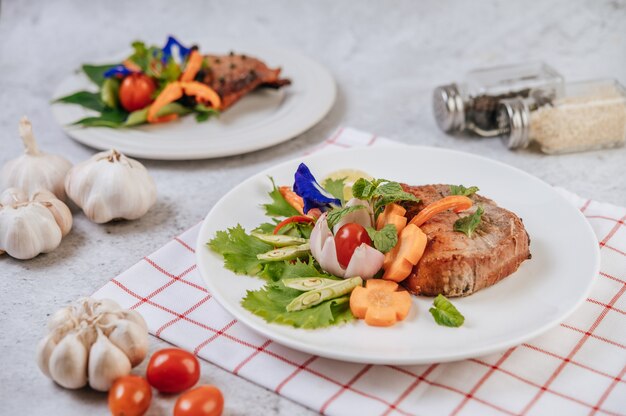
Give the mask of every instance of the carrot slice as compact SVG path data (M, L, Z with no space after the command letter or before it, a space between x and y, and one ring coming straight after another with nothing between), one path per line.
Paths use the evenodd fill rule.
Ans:
M180 78L180 82L186 82L193 81L195 77L201 68L203 60L202 55L196 50L191 52L184 71Z
M193 81L179 83L185 93L186 94L195 97L197 101L201 102L205 104L210 103L213 108L220 109L221 107L221 99L218 93L207 85L199 82Z
M376 223L376 229L379 230L389 223L401 223L400 219L394 217L403 217L406 213L406 209L399 205L394 203L392 203L387 205L382 213L378 217ZM397 230L400 232L403 226Z
M132 61L128 59L124 61L123 62L123 66L130 70L131 71L138 72L142 72L142 71L141 67L140 67Z
M419 227L435 215L452 208L456 213L469 209L473 204L471 199L465 196L457 195L452 196L448 196L441 199L428 205L417 214L409 223Z
M385 255L385 260L383 264L384 271L383 279L399 282L408 277L414 267L420 260L425 250L428 240L426 235L420 228L413 224L409 224L400 232L399 240L395 247Z
M157 117L158 111L164 106L179 99L183 96L183 90L179 82L174 82L169 84L163 89L150 106L148 110L147 117L147 122L152 123L159 122L161 118Z
M390 326L406 318L410 310L412 303L411 297L407 291L398 291L399 287L396 283L377 279L371 279L366 282L366 287L358 287L353 290L350 297L350 308L354 316L360 319L364 319L368 325L377 326Z
M298 195L288 186L281 186L278 188L280 193L287 202L300 213L304 215L304 202L302 198Z

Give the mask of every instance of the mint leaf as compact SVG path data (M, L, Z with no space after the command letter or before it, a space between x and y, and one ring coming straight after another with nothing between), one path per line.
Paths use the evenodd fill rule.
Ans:
M120 64L111 64L97 65L83 64L82 69L86 76L95 84L99 87L101 87L105 80L104 76L104 72Z
M396 246L398 240L398 236L396 227L392 224L386 224L382 229L378 231L371 227L366 228L369 236L373 243L375 248L383 253L386 253Z
M328 212L326 219L327 219L328 227L331 229L338 223L341 218L350 213L358 210L367 208L363 205L355 205L357 206L343 207L345 208L334 209Z
M450 194L453 195L457 195L468 196L468 197L479 191L479 188L475 186L472 186L468 188L462 185L450 185Z
M420 202L419 198L412 194L404 191L399 183L395 182L386 182L375 189L372 196L376 198L374 205L374 211L378 212L383 209L385 205L400 201L405 201Z
M101 94L97 91L96 93L87 91L79 91L77 92L57 99L53 102L67 103L68 104L76 104L88 109L94 110L99 112L103 111L106 107L104 103L101 98Z
M328 179L323 182L322 187L333 196L341 201L343 205L344 200L343 195L344 197L344 192L345 182L346 178L341 178L339 179Z
M482 216L484 212L483 208L479 205L474 213L470 215L461 218L456 221L455 222L453 227L454 231L466 233L464 234L471 238L474 232L480 224Z
M379 183L375 181L370 181L364 178L360 178L352 185L352 193L355 198L366 200L371 198L375 190Z
M289 217L297 215L300 215L298 211L288 203L282 195L279 190L275 185L273 178L270 177L271 182L273 187L272 191L268 193L272 200L273 203L263 204L264 210L265 208L266 215L274 217Z
M439 325L451 327L460 327L464 322L464 317L449 300L440 294L433 300L433 306L429 310L435 321Z
M263 270L264 261L257 259L257 254L265 253L273 249L273 246L265 243L247 234L242 226L238 224L236 227L230 228L225 231L218 231L213 239L206 244L211 249L224 257L224 264L226 268L238 274L257 275Z

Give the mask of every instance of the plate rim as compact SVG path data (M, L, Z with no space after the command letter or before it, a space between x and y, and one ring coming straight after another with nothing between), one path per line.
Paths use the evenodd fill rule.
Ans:
M300 52L287 47L268 46L253 42L230 42L222 41L222 45L231 45L227 49L249 49L256 55L264 52L289 56L295 61L306 63L307 73L314 73L325 79L328 94L323 105L317 107L316 111L300 113L311 114L310 118L298 126L294 125L287 129L282 128L264 140L258 140L253 144L247 144L241 148L212 149L204 149L199 151L195 149L173 153L168 153L147 147L143 149L115 147L129 156L143 159L156 160L204 160L245 154L272 147L295 138L317 125L328 115L336 103L338 92L337 84L330 70L318 61ZM94 127L78 129L71 125L64 124L60 120L64 104L51 101L49 108L56 122L63 132L73 140L96 150L107 150L112 146L101 144L99 138L87 137L76 132L92 129L103 131L104 127ZM52 100L61 95L63 85L70 80L80 75L80 66L63 78L56 86L52 96ZM199 40L198 44L207 43L207 40ZM94 63L105 62L95 58ZM273 121L279 123L280 119Z
M209 226L209 217L219 203L236 192L237 188L242 184L252 179L263 175L267 176L270 172L315 156L319 157L332 153L342 153L354 151L369 151L380 150L380 148L361 147L346 149L337 149L326 152L296 157L269 167L246 178L238 185L222 196L211 208L203 220L197 237L195 257L201 277L208 290L221 306L249 329L282 345L296 350L326 358L348 362L381 365L414 365L449 362L457 361L496 353L521 344L526 341L536 337L555 327L562 322L584 303L594 285L594 277L600 272L600 250L598 244L594 244L593 261L593 272L588 281L578 300L574 303L558 317L554 318L534 330L512 339L508 339L487 347L476 348L455 353L445 353L436 357L424 358L413 358L409 357L400 359L384 357L355 357L341 350L329 351L323 350L271 330L273 324L263 321L261 326L253 320L254 315L249 312L244 315L240 314L238 310L230 307L229 302L225 301L219 291L214 291L209 279L205 274L205 265L202 249L206 244L206 230ZM539 178L517 167L484 156L452 149L418 145L408 145L413 151L426 150L472 157L478 160L496 164L501 167L515 171L549 190L562 202L571 208L582 222L585 231L592 240L597 243L597 238L591 224L587 221L582 212L578 209L552 186ZM254 279L252 276L241 276ZM397 145L406 145L401 142Z

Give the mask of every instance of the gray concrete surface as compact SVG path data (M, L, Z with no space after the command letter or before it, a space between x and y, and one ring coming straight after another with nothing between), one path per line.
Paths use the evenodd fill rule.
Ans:
M214 37L255 40L298 49L327 66L336 78L340 93L333 111L316 127L285 144L250 154L215 160L184 162L145 161L158 185L159 198L155 207L142 220L98 226L76 214L74 230L54 253L23 262L0 256L0 415L78 415L107 413L105 395L87 390L71 391L60 389L38 372L34 360L34 347L43 333L48 314L80 296L87 295L200 219L223 194L253 173L296 155L320 142L339 125L353 126L408 143L438 146L480 154L519 167L549 182L588 197L626 205L626 149L548 157L532 151L510 152L495 140L476 140L446 136L437 130L430 111L430 96L433 86L458 79L470 68L531 60L546 60L570 79L613 77L626 84L625 1L619 1L420 1L227 1L32 1L3 0L0 5L0 164L18 155L22 150L16 131L18 118L25 114L31 118L42 147L62 154L75 163L89 157L94 151L70 140L52 118L49 103L55 86L72 70L85 62L105 59L124 50L133 38L161 43L169 32L188 42ZM227 415L307 415L313 412L206 362L202 363L202 382L217 384L225 393ZM174 398L156 397L149 415L170 414ZM165 344L152 337L151 349L161 348Z

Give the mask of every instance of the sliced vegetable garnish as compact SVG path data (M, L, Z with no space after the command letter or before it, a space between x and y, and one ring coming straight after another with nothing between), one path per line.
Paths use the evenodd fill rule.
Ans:
M304 244L308 241L304 238L285 235L280 235L259 233L253 231L250 235L266 243L271 244L276 247L285 247Z
M383 265L384 270L383 279L399 282L407 278L424 253L428 240L426 234L418 227L413 224L409 224L404 228L400 234L398 243L394 247L394 248L385 255L385 261Z
M301 291L309 291L333 285L342 280L334 279L318 277L301 277L297 278L289 278L281 279L284 285L289 288L294 289Z
M293 223L314 223L315 221L312 217L301 215L297 215L288 218L282 221L277 224L273 231L273 234L278 234L281 229L287 225Z
M291 260L308 256L310 253L310 247L309 243L301 244L302 245L284 247L261 253L257 254L257 259L266 262Z
M457 213L471 208L473 204L472 200L465 196L457 195L453 196L447 196L428 205L417 214L409 223L418 226L420 226L437 214L447 210L452 209Z
M350 293L355 287L361 287L363 281L359 276L337 281L331 284L307 291L293 299L290 303L286 305L285 309L289 312L297 311L307 309L317 305L327 300L337 298Z
M468 188L462 185L450 185L450 194L453 195L459 195L468 196L468 197L479 191L479 188L475 186L471 186Z
M484 210L480 204L474 213L470 215L463 217L459 219L455 222L453 227L454 231L462 232L471 238L473 234L480 224Z
M350 308L355 317L365 320L368 325L377 326L390 326L406 318L410 310L412 303L410 294L404 290L400 291L397 283L376 279L371 279L366 282L366 287L359 286L354 289L350 297Z
M448 299L440 294L433 300L433 306L429 310L435 321L439 325L451 327L460 327L464 322L464 317Z
M306 214L310 210L314 208L319 208L322 212L334 206L341 206L341 202L339 199L330 197L327 192L319 185L307 166L301 162L294 176L295 180L293 188L294 192L304 199L304 213Z
M203 59L202 55L196 50L193 50L189 56L185 69L183 73L180 78L180 81L183 82L193 81L195 77L201 68L202 67Z

